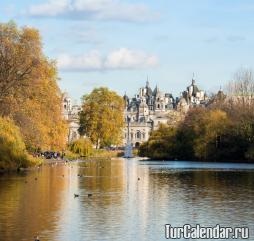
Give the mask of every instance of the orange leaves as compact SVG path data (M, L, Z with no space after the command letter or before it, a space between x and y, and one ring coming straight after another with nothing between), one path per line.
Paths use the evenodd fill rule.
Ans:
M47 149L52 149L59 150L63 148L65 144L67 131L66 125L61 116L61 95L60 90L57 84L57 72L55 62L48 59L43 53L40 34L38 30L28 27L24 27L20 29L12 22L5 24L0 24L0 115L7 115L14 119L15 123L20 127L26 146L33 149L39 147Z

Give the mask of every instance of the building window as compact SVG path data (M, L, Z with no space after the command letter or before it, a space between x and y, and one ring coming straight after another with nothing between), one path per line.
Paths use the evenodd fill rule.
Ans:
M157 108L160 108L160 105L158 104Z
M141 134L139 130L136 135L137 135L137 139L141 139Z
M141 134L143 135L143 139L145 139L145 133Z
M131 139L133 139L133 133L131 133Z

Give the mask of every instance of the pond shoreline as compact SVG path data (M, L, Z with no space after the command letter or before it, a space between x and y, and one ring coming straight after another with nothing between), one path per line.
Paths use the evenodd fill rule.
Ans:
M246 160L241 160L243 161L235 160L226 160L214 161L210 161L206 160L208 161L201 160L195 159L197 160L180 160L176 159L178 160L162 159L158 159L148 158L146 159L143 160L147 161L155 161L162 162L160 161L171 162L177 162L175 161L184 162L191 162L208 163L229 163L242 164L240 163L247 164L254 164L254 161L248 160L250 161ZM140 161L144 161L142 160L144 159L140 159Z
M88 161L92 161L105 160L105 159L110 160L114 160L121 159L125 160L132 161L136 160L142 162L165 162L169 163L178 162L182 163L186 162L187 163L191 163L196 162L194 163L213 164L253 164L254 166L254 162L244 160L244 161L233 160L215 161L190 160L174 160L158 159L154 159L146 157L139 157L137 156L132 158L116 157L109 157L111 158L101 157L99 156L97 157L81 158L73 160L63 159L58 159L60 160L54 159L44 159L43 162L34 166L30 167L23 168L23 167L19 168L15 167L16 168L0 169L0 175L9 174L13 174L23 172L38 170L41 166L46 165L54 165L68 163L84 162Z

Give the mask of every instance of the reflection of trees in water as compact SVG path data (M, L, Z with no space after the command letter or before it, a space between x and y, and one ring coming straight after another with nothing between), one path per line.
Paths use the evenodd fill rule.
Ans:
M167 188L171 181L175 184L178 183L178 188L190 189L194 187L197 188L201 188L208 191L210 190L225 191L231 188L235 189L240 188L240 189L245 188L251 189L254 185L254 172L242 171L243 172L225 171L216 171L197 170L193 171L171 171L173 172L167 171L168 172L163 171L150 174L150 178L153 178L158 185L164 186L164 184Z
M33 240L34 235L40 234L44 241L51 240L58 240L58 236L63 235L58 232L65 232L64 226L72 219L74 214L78 214L77 219L73 225L78 225L84 221L92 226L95 219L99 222L104 223L110 222L112 215L111 206L120 207L122 203L122 198L124 187L124 169L123 162L119 161L107 161L93 161L84 163L80 163L81 167L80 169L74 165L73 167L62 165L47 167L43 167L43 170L33 171L24 176L13 175L0 179L0 238L6 241L21 240ZM77 205L78 210L74 209L74 213L68 211L72 205ZM114 215L117 219L121 220L121 213L117 211ZM73 195L76 191L80 194L79 198L74 199ZM87 193L93 193L92 197L87 197ZM78 173L84 176L77 177ZM94 219L90 217L95 215ZM87 214L89 212L89 219Z
M162 202L167 202L168 208L173 213L190 217L190 222L194 220L210 222L226 220L228 222L232 219L241 222L247 223L254 219L254 214L249 211L254 209L254 172L245 171L239 172L235 171L208 171L204 170L184 171L166 171L154 172L149 173L150 183L150 188L157 191L154 195L157 195L161 197Z
M46 230L54 230L59 217L58 212L62 209L61 191L67 187L68 183L68 179L62 177L62 175L68 176L68 169L63 166L57 167L46 167L41 170L29 173L25 178L20 176L9 176L9 178L4 177L4 179L0 180L0 198L1 202L0 209L0 235L2 239L6 241L21 240L33 240L34 235L39 234Z

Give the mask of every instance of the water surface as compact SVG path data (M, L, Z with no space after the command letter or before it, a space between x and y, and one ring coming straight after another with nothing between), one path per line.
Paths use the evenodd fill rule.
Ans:
M133 160L125 160L121 160L74 163L66 165L62 164L45 166L37 170L15 175L6 175L0 176L0 241L27 241L32 240L35 235L39 234L41 241L49 241L124 240L155 240L166 240L164 236L164 225L181 226L187 223L194 225L213 226L217 224L233 226L248 226L251 230L251 236L250 240L254 240L253 232L254 226L254 165L248 164L177 162L153 162ZM74 192L80 197L74 198ZM89 198L88 194L93 194Z

